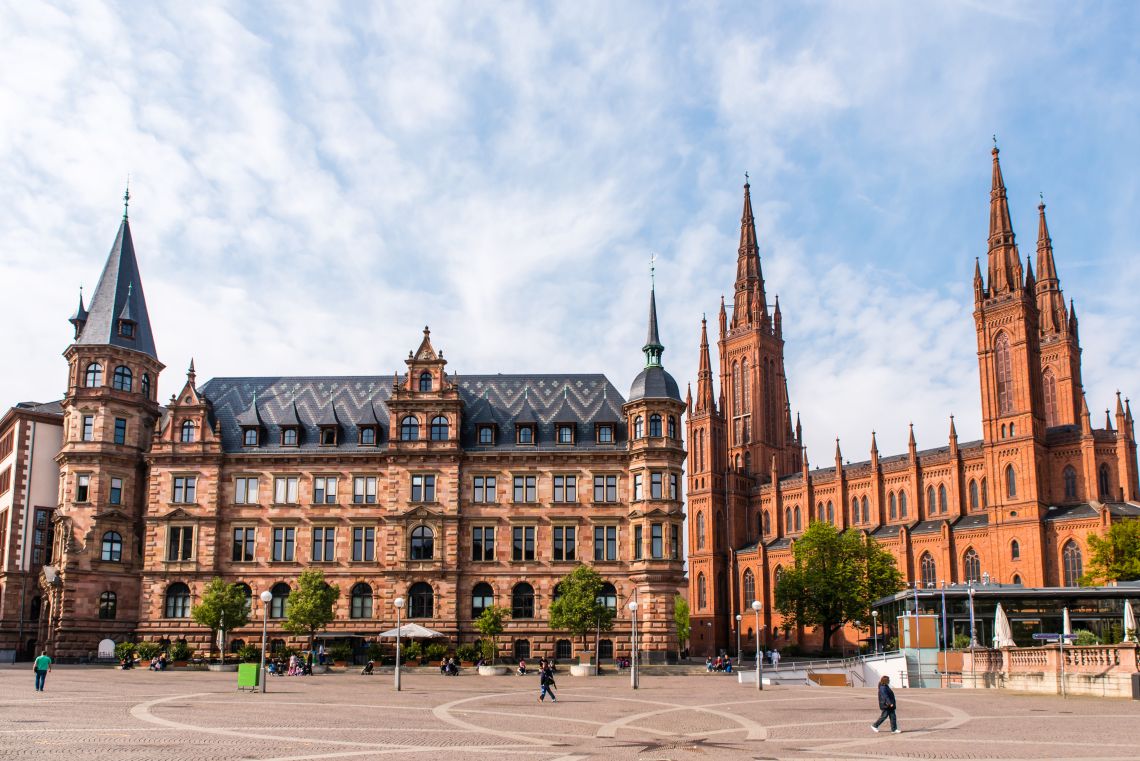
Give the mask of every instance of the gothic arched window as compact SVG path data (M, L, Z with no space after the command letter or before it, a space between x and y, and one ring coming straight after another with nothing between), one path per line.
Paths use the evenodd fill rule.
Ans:
M862 496L862 519L863 523L869 523L870 519L869 506L869 502L867 496Z
M747 358L743 358L741 365L741 392L742 400L741 413L748 414L751 409L750 399L751 391L749 377L749 364Z
M703 572L698 574L697 581L697 603L698 609L702 610L707 608L707 596L706 579Z
M835 522L834 521L834 510L833 503L829 500L826 507L826 520L831 523Z
M740 369L738 364L734 361L732 369L733 399L734 403L732 412L733 416L737 416L741 414L742 407L741 386ZM740 443L738 440L736 443Z
M703 512L698 512L696 522L697 546L698 549L704 549L706 541L706 536Z
M889 509L888 514L890 519L892 520L897 518L897 498L895 493L891 492L888 499Z
M769 514L766 510L763 514L763 526L762 530L763 534L768 535L771 531L770 522L770 518Z
M980 558L977 552L971 547L967 549L963 556L963 575L964 581L976 583L980 582L981 578Z
M1050 427L1058 425L1056 380L1053 372L1051 368L1047 368L1043 375L1043 390L1045 410L1046 425Z
M900 491L899 496L899 518L907 518L908 514L907 499L907 495L905 491Z
M430 436L432 441L442 441L447 440L449 433L449 423L447 417L441 415L433 418L430 424Z
M948 504L947 491L945 485L940 485L938 488L938 505L939 513L944 514L948 512Z
M1010 550L1011 560L1020 560L1020 545L1017 539L1013 539L1010 544Z
M1102 464L1099 469L1098 480L1101 501L1105 501L1109 498L1110 494L1109 468L1107 464Z
M1064 491L1064 496L1066 500L1073 500L1077 498L1077 476L1075 468L1069 464L1063 471Z
M927 511L928 515L932 515L936 513L937 509L937 505L935 501L935 491L933 485L927 488Z
M102 365L96 361L87 365L85 372L85 379L84 383L85 387L92 388L102 386Z
M1078 586L1080 577L1083 573L1083 561L1081 549L1074 540L1070 540L1064 545L1062 553L1064 578L1064 586L1071 587Z
M742 604L742 608L748 608L751 604L751 602L756 600L755 579L751 569L744 570L742 585L744 598Z
M937 579L936 564L934 558L929 552L924 552L920 560L921 582L923 587L935 587Z
M979 490L977 481L971 479L968 486L969 496L969 509L974 512L980 508L979 494Z
M1013 410L1013 381L1011 365L1011 354L1009 338L1005 333L1001 333L995 341L994 350L998 406L999 414L1010 414Z
M793 511L794 525L794 531L801 531L801 514L799 506L795 506Z
M853 496L851 504L851 523L860 523L859 499Z
M1017 488L1016 473L1012 464L1006 466L1005 473L1007 492L1007 496L1014 499L1017 495Z

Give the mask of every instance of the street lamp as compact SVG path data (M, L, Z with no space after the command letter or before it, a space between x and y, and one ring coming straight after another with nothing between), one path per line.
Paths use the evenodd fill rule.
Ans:
M970 623L970 641L969 646L971 654L971 667L972 685L976 690L976 653L975 648L977 647L976 630L976 624L974 602L975 588L974 590L973 581L969 581L967 587L967 591L969 603Z
M263 604L263 630L260 671L261 689L262 694L266 692L266 669L267 631L269 605L273 598L272 593L267 590L260 593L260 598Z
M762 691L762 659L760 649L760 614L762 607L761 601L753 601L751 606L755 613L756 619L756 669L757 689ZM741 618L738 614L738 620Z
M942 622L943 642L943 652L950 650L950 641L947 626L946 597L945 598L946 584L945 580L940 581L941 591Z
M736 657L738 661L737 667L739 667L739 662L741 659L741 630L742 614L738 613L735 617L736 623L736 641L737 639Z
M636 613L638 608L638 604L635 600L629 602L628 607L631 612L632 625L631 642L631 688L636 689L639 687L638 680L638 661L637 638L637 620Z
M878 631L877 625L877 621L879 614L879 610L872 610L873 624L873 650L877 655L878 651L877 635Z
M393 602L397 612L396 658L395 671L395 689L400 692L401 688L401 613L405 603L404 598L396 597Z

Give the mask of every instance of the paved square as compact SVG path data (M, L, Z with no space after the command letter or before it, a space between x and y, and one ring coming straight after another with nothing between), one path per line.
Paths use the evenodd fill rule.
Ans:
M49 676L45 693L34 692L31 667L0 667L0 759L22 758L115 761L122 759L248 759L269 760L390 758L405 761L468 759L535 761L584 761L588 759L772 759L873 758L1102 759L1136 758L1140 702L952 690L897 690L903 735L873 734L868 727L878 714L874 689L775 687L760 693L723 675L645 677L636 693L622 676L581 679L561 675L558 704L539 703L537 677L481 678L467 671L457 679L421 671L405 675L404 691L395 693L390 673L366 678L354 673L271 679L267 695L236 692L234 673L122 671L80 667L58 667Z

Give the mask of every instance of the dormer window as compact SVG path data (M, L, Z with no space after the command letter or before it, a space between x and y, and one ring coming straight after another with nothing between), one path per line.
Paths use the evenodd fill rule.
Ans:
M596 433L597 443L604 444L609 444L614 442L614 429L613 424L606 424L599 424L596 429Z
M430 372L425 370L419 375L419 391L424 392L428 392L432 391L432 377Z
M192 421L184 421L181 426L180 441L183 443L192 443L194 440L194 425Z
M255 447L259 445L259 433L257 428L243 428L243 446L248 447Z
M321 430L320 446L326 447L335 446L337 445L337 428L332 426L325 426Z
M136 325L132 320L120 319L118 322L118 332L119 336L129 339L133 339L135 336Z
M281 446L294 447L298 446L299 438L299 432L297 427L293 426L282 428Z
M375 426L366 426L360 428L360 432L359 443L363 446L375 446L377 442L377 434Z
M478 443L481 445L489 446L494 444L494 427L490 425L480 425L478 429Z
M571 424L557 424L557 443L566 445L567 444L574 444L574 426Z
M522 445L530 445L535 443L535 426L527 424L522 424L517 427L516 432L516 443Z

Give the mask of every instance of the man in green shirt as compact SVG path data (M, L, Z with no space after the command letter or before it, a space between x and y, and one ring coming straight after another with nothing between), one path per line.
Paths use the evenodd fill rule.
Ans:
M52 660L44 650L34 661L35 681L36 691L43 691L47 673L51 671Z

